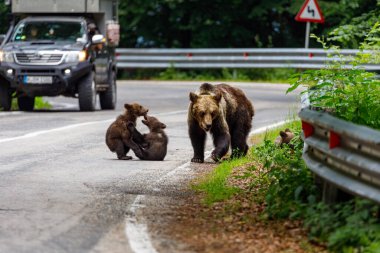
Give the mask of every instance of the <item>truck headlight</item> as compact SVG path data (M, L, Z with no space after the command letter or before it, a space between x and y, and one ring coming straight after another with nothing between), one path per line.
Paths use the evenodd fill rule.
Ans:
M0 50L0 62L4 62L13 63L14 61L13 53L11 52L5 52Z
M81 62L85 61L87 57L86 52L86 51L82 50L84 51L75 51L69 52L66 54L65 61L67 63L72 63Z

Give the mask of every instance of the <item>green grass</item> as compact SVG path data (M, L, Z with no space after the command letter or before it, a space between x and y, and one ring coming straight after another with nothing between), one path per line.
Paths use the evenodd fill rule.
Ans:
M52 108L51 104L50 104L41 97L36 97L35 100L35 104L34 108L35 110L50 109ZM17 99L12 99L12 104L11 109L12 111L19 110L17 102Z
M50 104L41 97L36 97L35 104L35 109L51 109L52 107L52 105Z
M297 120L295 115L285 123L285 124L281 126L269 129L266 131L262 133L251 136L251 139L252 143L257 144L262 142L265 140L269 140L273 141L279 136L279 132L282 131L287 128L293 131L294 131L301 128L301 121Z
M124 71L120 70L119 79L151 80L165 80L188 81L236 81L249 82L247 81L265 82L288 83L288 77L300 71L293 69L220 69L198 69L194 70L182 69L177 69L173 67L162 70L152 69L141 69Z
M193 190L194 189L205 194L204 203L209 205L215 202L226 200L230 198L234 194L238 192L238 189L227 185L227 180L231 173L232 169L243 165L249 162L249 160L246 156L242 158L225 161L220 164L209 174L199 182L193 185Z
M379 206L371 201L359 198L354 198L348 201L329 205L321 202L321 191L314 183L314 177L303 161L302 156L303 143L299 136L301 125L299 120L289 122L281 127L270 130L254 138L261 138L261 142L251 148L248 156L244 158L223 162L197 184L193 188L203 193L204 202L209 205L215 202L230 200L234 194L240 194L259 204L264 204L265 208L260 218L273 220L288 219L301 219L308 232L308 237L312 241L324 244L332 252L345 252L349 253L360 252L380 252L380 242ZM296 136L292 142L294 149L287 146L281 148L274 144L273 140L278 136L278 131L288 128L295 132ZM234 176L235 180L244 179L249 179L249 190L235 187L227 183L233 169L243 165L246 169L243 176Z
M204 203L209 205L216 202L223 201L228 199L235 194L239 192L239 189L232 187L227 184L227 181L234 167L235 168L247 164L253 159L249 156L237 159L223 161L209 174L199 182L193 185L193 189L198 191L204 193ZM299 129L301 124L299 120L298 121L294 119L287 122L282 126L275 128L269 130L263 133L255 135L251 138L256 139L258 143L265 139L273 140L279 135L279 131L286 129L284 128L295 129ZM248 154L252 153L251 150ZM255 140L252 142L256 142Z

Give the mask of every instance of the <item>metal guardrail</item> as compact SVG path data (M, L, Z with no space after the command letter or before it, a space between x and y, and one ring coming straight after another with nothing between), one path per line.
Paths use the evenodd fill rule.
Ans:
M372 200L380 204L380 131L363 126L358 125L336 118L327 113L323 112L313 111L309 109L302 109L298 116L302 119L303 136L306 146L304 151L303 158L309 168L320 177L345 192Z
M321 49L283 48L269 48L255 49L251 48L229 49L228 48L222 49L207 48L199 49L133 49L119 48L116 50L117 58L117 67L121 69L126 68L167 68L171 67L178 68L196 69L207 68L289 68L312 69L319 69L325 67L327 62L349 60L353 55L357 54L360 50L349 50L347 49L339 51L343 58L339 58L334 51L328 51ZM380 65L372 64L362 65L367 70L380 70ZM343 65L342 68L351 68L351 65ZM328 55L336 55L332 57L328 57Z

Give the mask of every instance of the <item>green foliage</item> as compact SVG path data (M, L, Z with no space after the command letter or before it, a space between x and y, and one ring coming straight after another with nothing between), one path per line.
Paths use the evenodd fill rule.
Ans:
M51 109L52 107L50 103L46 101L41 97L36 97L35 100L35 106L34 108L38 110L39 109Z
M380 225L378 221L377 215L379 211L379 206L367 200L359 199L355 199L350 201L329 206L321 202L317 203L309 203L305 205L304 220L305 225L309 230L309 235L312 240L326 241L329 249L334 252L379 252L380 248L379 239L380 241Z
M171 67L163 71L146 69L133 71L119 71L122 75L118 78L125 79L139 79L146 80L144 79L161 80L192 80L205 81L203 80L212 81L254 81L271 82L286 83L289 76L298 72L297 70L293 69L228 69L186 70L178 69Z
M274 144L272 140L267 139L253 150L253 156L255 160L262 164L262 167L254 167L250 169L257 172L247 175L253 177L252 189L256 189L256 196L253 198L257 201L264 201L266 206L265 213L267 217L272 219L279 218L303 218L305 227L308 229L310 240L325 243L332 252L380 252L380 225L378 221L379 206L367 200L360 199L356 199L346 202L330 205L319 202L321 196L314 184L314 180L310 171L305 165L301 157L302 153L303 144L302 140L298 137L299 127L293 131L297 134L293 141L294 149L285 146L280 148Z
M35 100L35 104L34 109L38 110L45 109L50 109L52 108L51 104L50 104L41 97L36 97ZM18 110L19 108L18 109L17 99L12 99L12 103L11 110Z
M119 17L121 24L121 47L128 47L202 48L259 47L289 47L302 46L304 38L304 23L294 21L294 17L302 5L303 0L292 1L288 0L266 1L245 1L241 0L227 1L220 0L208 1L194 0L190 1L176 0L139 1L133 0L120 1L119 8Z
M9 15L8 17L9 11L10 13L9 7L4 4L4 1L0 1L0 34L5 34L7 32L9 23Z
M299 136L300 130L299 125L297 130L293 129L295 136L292 142L294 149L285 144L281 149L271 139L266 139L263 143L252 150L254 159L259 162L261 166L252 167L251 170L259 172L257 177L252 180L252 190L260 186L262 195L258 194L258 200L265 200L267 215L271 218L284 218L288 217L298 209L300 204L304 202L311 197L315 198L315 188L313 185L313 179L310 171L305 165L302 159L302 151L303 143Z
M361 13L361 15L353 18L347 22L342 22L343 25L339 26L331 31L329 35L328 41L335 42L333 43L339 42L343 47L348 48L357 48L360 46L360 42L365 38L368 33L378 21L378 16L379 18L380 12L379 3L378 2L374 9L370 10L369 12Z
M336 47L328 47L323 40L318 38L326 49L335 49L336 53L330 56L340 60L334 60L327 68L318 70L311 70L298 74L293 75L290 80L291 86L288 90L289 93L302 84L308 86L308 92L311 106L324 109L345 120L359 124L365 125L373 128L380 129L380 81L373 72L367 72L358 65L378 59L375 54L370 54L364 51L352 59L346 59L340 54ZM378 22L367 35L365 41L361 44L363 48L369 49L378 47L379 41L375 39L380 29ZM352 64L352 69L346 69L343 68L346 63Z
M219 48L246 47L250 48L273 47L303 47L305 23L293 20L305 0L247 1L240 0L228 1L219 0L209 1L193 0L189 1L179 0L124 0L119 2L119 21L121 25L121 47L194 48ZM356 39L379 15L377 0L320 0L319 3L326 21L324 24L312 24L311 29L314 33L322 35L342 24L340 29L332 31L338 42L344 36L348 44L355 46ZM0 33L6 33L9 23L9 7L4 6L4 1L0 1ZM352 31L353 36L344 35ZM311 48L316 45L311 42Z
M331 252L355 253L362 252L372 253L380 252L380 239L379 206L367 200L357 198L346 202L328 205L320 201L320 193L314 183L314 177L310 171L305 165L302 159L303 142L299 137L301 123L297 121L285 126L295 132L295 137L292 142L293 148L286 146L280 147L276 145L273 140L278 133L279 129L272 130L267 133L264 142L251 149L250 157L246 158L224 162L219 165L216 170L194 188L205 193L205 203L211 204L217 201L223 201L240 192L239 190L227 185L227 179L234 167L243 166L254 162L255 166L249 166L244 175L234 177L238 179L243 180L251 179L250 192L253 201L264 204L265 210L263 217L270 219L293 218L302 219L309 232L310 240L325 244Z

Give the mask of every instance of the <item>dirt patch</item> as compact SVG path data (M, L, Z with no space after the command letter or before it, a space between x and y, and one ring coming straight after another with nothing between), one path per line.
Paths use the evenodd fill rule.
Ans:
M300 221L289 220L273 221L263 218L263 212L264 206L254 203L247 194L239 194L226 202L213 204L212 206L207 206L202 203L202 195L195 193L184 187L184 189L187 193L185 198L179 198L174 201L172 200L162 205L162 210L156 212L155 222L150 225L152 234L161 238L166 238L166 240L161 240L161 245L156 245L159 252L167 252L169 247L171 252L216 252L220 253L229 252L269 252L326 252L322 246L310 244L307 239L307 235ZM197 177L202 177L212 170L215 166L208 164L202 164L196 169L197 173ZM247 181L241 180L230 180L230 184L243 188L249 185ZM244 173L245 168L236 168L233 173L237 175Z

